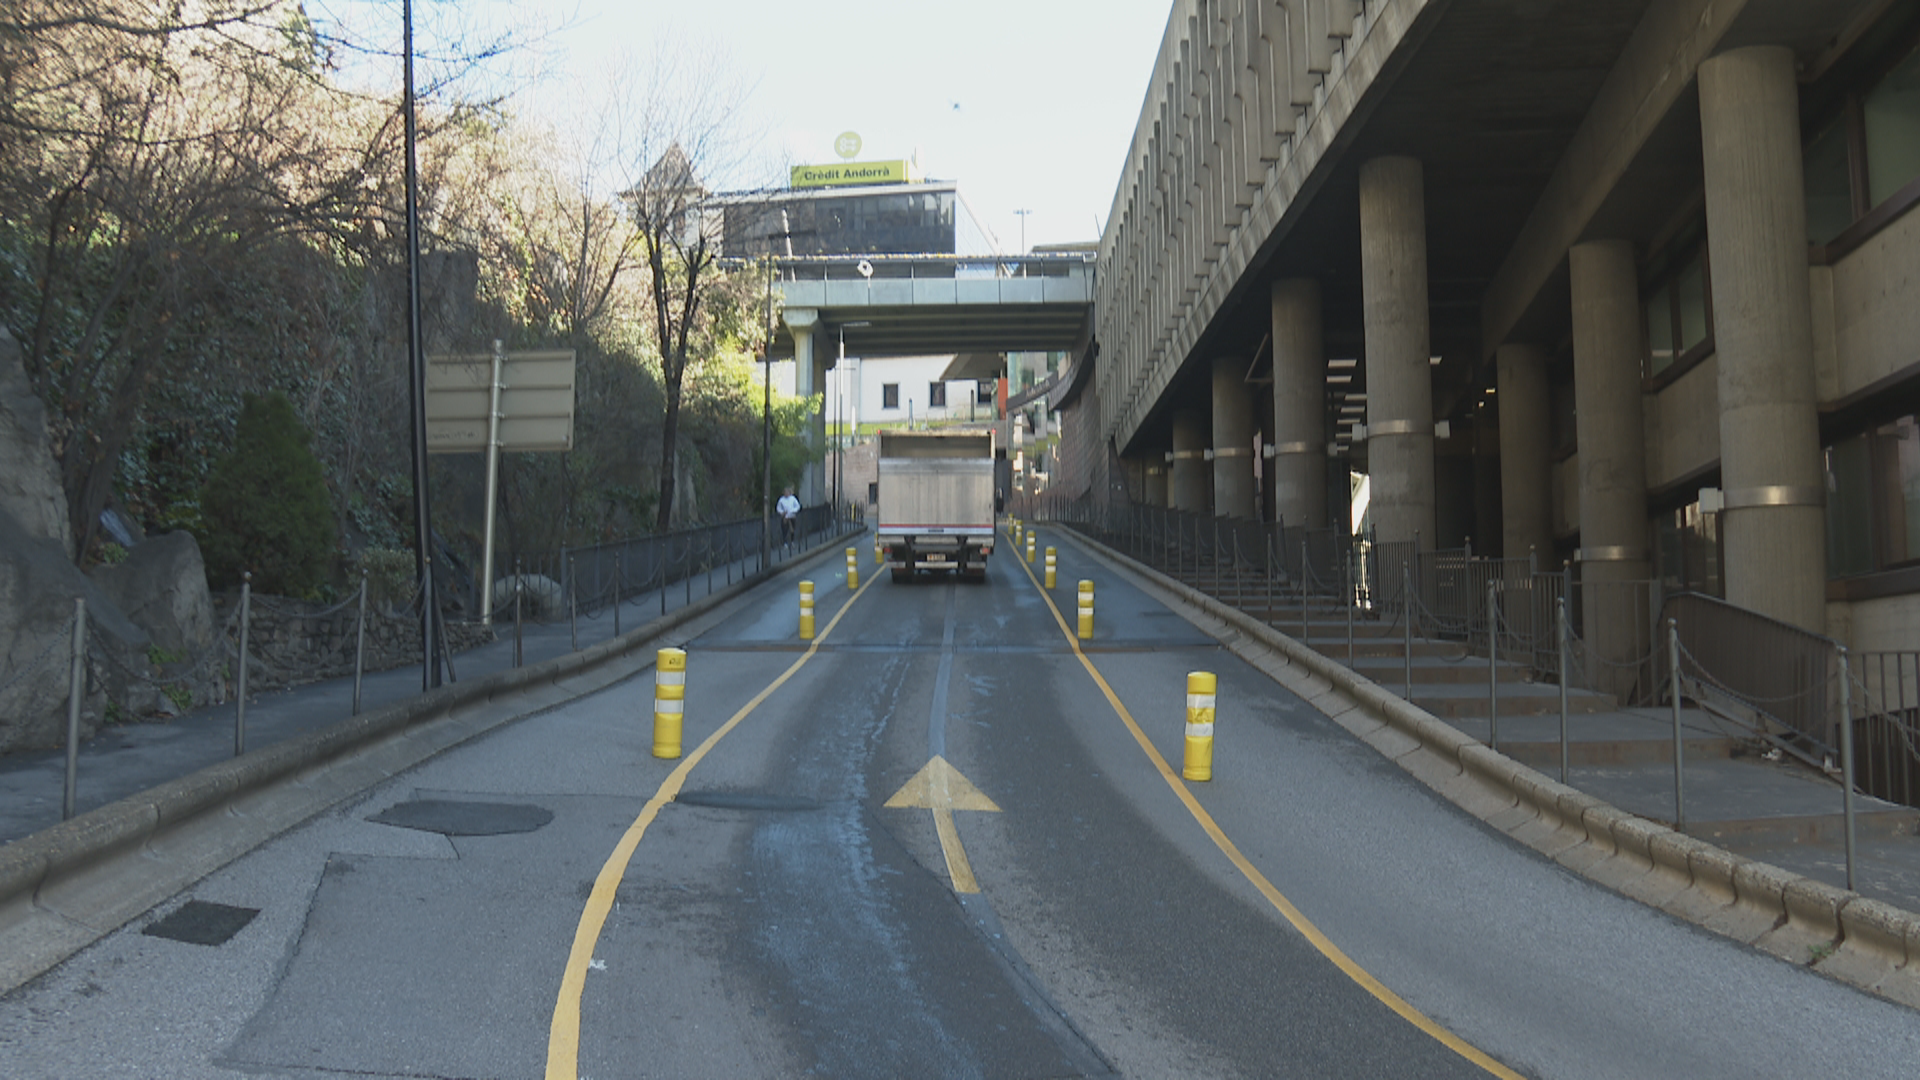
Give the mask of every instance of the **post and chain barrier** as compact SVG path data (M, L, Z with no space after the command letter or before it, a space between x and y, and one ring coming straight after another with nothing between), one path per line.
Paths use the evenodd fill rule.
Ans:
M75 613L64 629L48 635L28 662L8 672L0 683L2 696L51 667L66 645L69 658L62 820L77 813L81 724L91 661L114 673L126 686L149 689L178 701L177 695L203 678L214 678L219 689L231 674L234 693L233 754L238 757L247 751L249 732L247 711L253 662L254 609L281 619L322 621L352 607L353 639L351 715L362 712L367 661L370 585L364 567L358 587L345 599L321 609L307 609L253 594L251 572L244 574L239 600L206 649L190 659L170 659L153 653L153 670L142 670L121 658L125 644L107 639L96 620L87 619L83 600L75 599ZM723 526L683 541L656 561L655 573L641 591L664 590L678 579L687 582L687 599L692 600L692 578L704 572L710 595L723 566L727 585L734 584L737 555L745 549L744 528L760 526L757 519ZM586 602L589 607L608 600L601 610L585 612L590 621L613 608L616 637L619 633L621 600L631 593L632 580L623 579L626 551L614 559L615 581ZM277 657L278 675L301 681L329 676L334 670L324 659L304 663L296 654ZM513 661L516 667L524 662L523 630L528 587L523 562L515 562L516 636ZM568 552L565 573L570 626L569 646L577 650L581 600L574 565L576 553ZM810 541L833 529L836 521L813 513L796 540ZM455 679L445 619L435 620L450 674ZM408 607L420 597L423 585L416 582ZM742 567L738 575L743 580L752 569Z

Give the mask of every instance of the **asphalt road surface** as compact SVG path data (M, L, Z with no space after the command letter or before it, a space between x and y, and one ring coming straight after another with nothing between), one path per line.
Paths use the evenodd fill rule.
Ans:
M1464 815L1118 575L1063 543L1056 611L1026 567L1001 555L985 584L893 583L863 559L863 589L847 590L838 557L811 565L688 627L684 756L653 757L651 676L524 720L446 754L290 832L0 1002L0 1077L484 1078L1588 1077L1912 1077L1920 1057L1920 1016L1699 930L1587 883ZM1219 677L1214 779L1181 782L1187 672ZM1081 653L1073 642L1074 582L1097 581L1097 634ZM815 648L796 640L795 583L803 573L820 584Z

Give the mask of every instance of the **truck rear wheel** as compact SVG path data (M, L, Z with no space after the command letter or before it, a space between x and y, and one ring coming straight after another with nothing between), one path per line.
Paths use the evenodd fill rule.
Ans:
M912 569L896 567L891 569L891 579L894 584L902 584L909 583L912 578Z

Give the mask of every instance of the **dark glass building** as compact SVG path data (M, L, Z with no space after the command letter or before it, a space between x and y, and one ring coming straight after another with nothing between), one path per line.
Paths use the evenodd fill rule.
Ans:
M799 256L858 254L928 254L993 255L994 243L977 224L953 182L926 182L720 194L707 204L721 216L721 255L730 258L750 258L769 254Z

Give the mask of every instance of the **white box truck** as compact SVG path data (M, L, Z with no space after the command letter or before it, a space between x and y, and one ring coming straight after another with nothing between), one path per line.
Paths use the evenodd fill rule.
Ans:
M895 582L909 581L916 571L946 571L983 581L995 538L995 464L992 432L881 432L878 462L878 539Z

